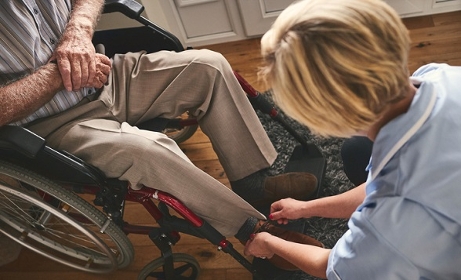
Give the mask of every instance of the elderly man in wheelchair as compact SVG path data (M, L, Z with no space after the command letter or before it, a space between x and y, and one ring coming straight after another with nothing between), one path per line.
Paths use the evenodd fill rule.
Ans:
M267 177L266 170L274 161L277 154L226 60L220 54L206 50L143 52L117 54L111 58L96 52L92 42L93 33L104 4L104 0L47 1L12 0L0 3L0 122L3 147L12 147L31 157L44 150L52 156L65 154L77 167L91 165L90 170L100 170L106 178L115 178L117 182L128 182L131 191L151 187L175 197L224 236L235 236L244 243L251 234L260 229L265 217L254 207L262 207L287 196L303 200L310 198L317 188L316 178L312 174L299 172ZM168 119L179 116L186 111L195 117L204 133L208 136L231 183L231 190L192 164L175 142L162 133L137 128L143 122L160 117ZM33 191L37 197L31 196L22 202L29 205L38 204L44 211L37 213L31 223L35 229L46 226L48 209L54 207L55 199L50 199L48 206L38 199L54 195L18 173L29 171L17 167L18 156L2 151L0 184L3 196L19 197ZM267 230L291 240L320 245L307 236L266 225ZM3 199L0 211L1 230L16 225L12 220L13 216L5 205L11 200ZM116 231L108 219L100 231ZM28 156L19 165L37 167L26 163ZM23 239L35 239L32 235L26 237L23 230ZM39 185L55 184L45 180ZM82 225L68 221L73 226L78 227ZM46 169L46 163L40 163L42 169ZM12 237L11 232L1 231Z

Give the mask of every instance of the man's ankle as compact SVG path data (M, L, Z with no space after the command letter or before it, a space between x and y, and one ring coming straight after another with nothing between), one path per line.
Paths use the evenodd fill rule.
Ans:
M240 228L238 232L235 235L236 238L243 244L245 244L247 240L251 237L249 236L254 233L255 228L259 221L257 218L253 217L249 217L245 222Z
M232 189L235 193L247 201L251 201L261 199L264 195L264 183L267 176L266 171L268 169L263 169L253 173L241 179L234 181L230 182Z

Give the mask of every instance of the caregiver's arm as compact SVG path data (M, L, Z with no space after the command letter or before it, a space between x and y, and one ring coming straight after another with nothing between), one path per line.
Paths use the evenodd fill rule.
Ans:
M271 204L271 213L268 217L272 220L276 220L280 223L286 224L288 220L292 220L302 218L307 218L317 216L317 217L334 218L349 218L356 209L363 201L366 195L365 188L365 183L341 194L308 201L300 201L289 198L280 200Z

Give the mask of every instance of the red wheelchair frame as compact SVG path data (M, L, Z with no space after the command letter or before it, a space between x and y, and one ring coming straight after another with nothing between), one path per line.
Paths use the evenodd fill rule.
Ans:
M150 271L149 263L143 270L150 277L160 277L157 279L180 279L195 279L200 267L192 256L186 259L186 264L179 267L175 266L175 254L171 249L180 239L179 232L206 239L216 246L219 250L229 254L253 274L258 280L261 275L246 258L233 248L233 244L213 227L186 207L183 203L171 195L162 191L147 187L136 190L130 188L127 182L106 178L102 172L74 156L64 151L57 151L45 145L44 139L21 127L13 126L2 126L0 130L0 225L6 227L3 223L8 216L7 202L11 199L5 199L5 188L9 187L9 179L5 179L5 167L19 167L19 171L26 169L33 173L27 172L25 177L30 177L35 181L40 180L39 176L43 176L59 184L57 192L61 188L65 189L72 193L82 195L89 194L94 196L93 204L102 208L107 216L104 223L96 226L99 232L105 233L107 227L113 223L117 226L126 234L137 234L148 235L161 251L161 256L152 262L160 263L162 271ZM123 218L126 201L140 203L155 220L159 226L146 226L134 225L127 222ZM48 205L54 209L50 214L56 214L66 202L52 192L47 191L26 182L25 187L37 194ZM88 217L77 211L64 214L83 225L94 223ZM0 231L18 241L24 238L29 238L27 229L19 233L22 237L13 238L13 234L0 227ZM29 222L36 231L38 226L46 228L46 222L38 222L33 224ZM180 274L190 267L194 273L186 277ZM170 214L169 209L173 210L183 218ZM54 203L56 199L60 199L59 204ZM10 189L15 192L13 184ZM87 265L92 266L91 259ZM118 268L116 263L112 269ZM95 272L111 272L105 270Z

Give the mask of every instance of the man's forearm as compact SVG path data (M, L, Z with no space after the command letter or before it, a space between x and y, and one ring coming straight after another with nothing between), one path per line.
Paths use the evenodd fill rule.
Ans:
M57 65L52 63L48 63L30 75L0 88L0 104L2 104L2 110L0 110L0 126L2 126L15 121L21 120L31 114L49 101L58 91L63 89L63 84Z
M73 3L72 11L64 36L69 33L73 36L77 35L85 36L91 38L93 35L96 26L102 11L104 4L105 0L74 0Z
M341 194L333 196L318 199L306 202L304 211L310 216L316 216L328 218L349 218L356 209L363 201L365 198L366 193L365 190L365 182L355 188Z
M104 4L104 0L74 0L69 20L52 57L57 60L58 65L65 88L69 91L73 90L76 91L87 86L93 80L96 73L95 49L92 43L92 37Z

